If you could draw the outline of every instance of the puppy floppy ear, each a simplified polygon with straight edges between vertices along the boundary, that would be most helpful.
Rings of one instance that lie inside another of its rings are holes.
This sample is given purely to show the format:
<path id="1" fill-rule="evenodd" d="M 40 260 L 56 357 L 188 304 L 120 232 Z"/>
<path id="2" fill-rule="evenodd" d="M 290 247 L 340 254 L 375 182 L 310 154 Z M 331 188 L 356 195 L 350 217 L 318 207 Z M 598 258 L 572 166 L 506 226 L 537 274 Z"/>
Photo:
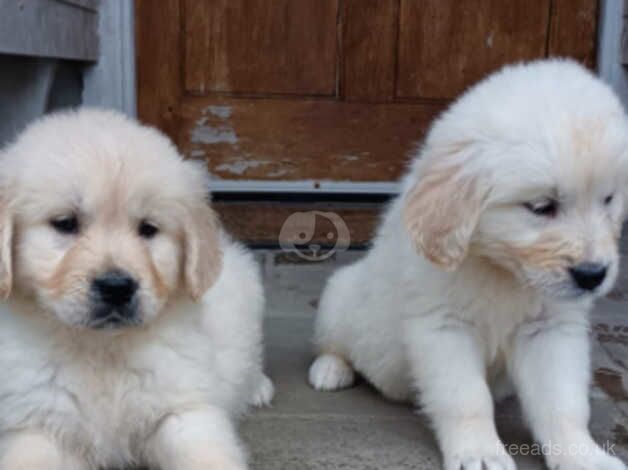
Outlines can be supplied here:
<path id="1" fill-rule="evenodd" d="M 487 187 L 483 185 L 479 176 L 473 176 L 465 166 L 468 148 L 460 148 L 441 152 L 437 155 L 429 154 L 424 155 L 419 179 L 406 194 L 403 215 L 405 225 L 418 251 L 430 261 L 445 270 L 456 270 L 466 257 L 471 239 L 486 201 L 489 191 Z"/>
<path id="2" fill-rule="evenodd" d="M 186 288 L 190 296 L 195 300 L 199 300 L 202 296 L 215 282 L 222 268 L 222 253 L 219 241 L 219 227 L 217 216 L 207 203 L 191 210 L 184 226 L 184 279 Z"/>
<path id="3" fill-rule="evenodd" d="M 12 249 L 13 227 L 13 220 L 6 200 L 0 197 L 0 297 L 7 298 L 10 294 L 12 287 L 13 270 L 12 267 Z"/>

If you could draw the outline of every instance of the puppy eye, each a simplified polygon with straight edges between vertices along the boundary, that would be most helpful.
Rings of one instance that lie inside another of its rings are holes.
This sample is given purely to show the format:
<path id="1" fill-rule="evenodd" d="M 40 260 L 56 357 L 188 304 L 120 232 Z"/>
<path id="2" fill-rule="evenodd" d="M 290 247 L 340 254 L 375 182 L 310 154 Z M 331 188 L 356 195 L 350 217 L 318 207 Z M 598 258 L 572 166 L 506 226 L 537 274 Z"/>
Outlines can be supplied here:
<path id="1" fill-rule="evenodd" d="M 141 237 L 149 239 L 154 237 L 159 231 L 158 227 L 153 224 L 145 220 L 140 222 L 138 229 L 138 233 Z"/>
<path id="2" fill-rule="evenodd" d="M 554 200 L 548 199 L 543 201 L 525 203 L 524 205 L 528 210 L 536 215 L 546 217 L 555 217 L 557 213 L 558 209 L 558 203 Z"/>
<path id="3" fill-rule="evenodd" d="M 604 200 L 604 203 L 605 205 L 609 205 L 613 200 L 614 195 L 613 194 L 609 194 Z"/>
<path id="4" fill-rule="evenodd" d="M 79 231 L 79 224 L 78 217 L 74 214 L 72 215 L 59 217 L 50 221 L 50 225 L 58 232 L 62 234 L 77 234 Z"/>

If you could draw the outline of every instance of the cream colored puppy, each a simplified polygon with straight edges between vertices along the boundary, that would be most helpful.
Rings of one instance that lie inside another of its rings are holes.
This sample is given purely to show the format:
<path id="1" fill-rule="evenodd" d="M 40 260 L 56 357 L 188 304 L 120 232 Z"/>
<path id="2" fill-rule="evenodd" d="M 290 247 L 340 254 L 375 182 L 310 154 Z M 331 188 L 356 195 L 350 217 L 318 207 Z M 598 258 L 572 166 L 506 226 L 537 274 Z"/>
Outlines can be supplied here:
<path id="1" fill-rule="evenodd" d="M 628 171 L 628 127 L 622 106 L 609 88 L 583 68 L 568 61 L 555 60 L 507 67 L 472 88 L 436 121 L 403 183 L 402 195 L 387 210 L 371 251 L 364 259 L 335 273 L 322 295 L 315 338 L 320 354 L 310 369 L 310 382 L 319 390 L 334 390 L 351 385 L 356 369 L 389 398 L 419 402 L 432 421 L 448 470 L 512 470 L 516 466 L 499 439 L 494 422 L 492 393 L 510 381 L 514 385 L 527 420 L 538 442 L 552 447 L 546 458 L 549 468 L 564 470 L 625 470 L 623 462 L 605 453 L 592 439 L 587 428 L 589 417 L 588 390 L 590 374 L 588 313 L 595 299 L 609 292 L 618 271 L 618 241 L 624 216 Z"/>
<path id="2" fill-rule="evenodd" d="M 0 283 L 5 299 L 0 310 L 0 470 L 82 470 L 140 464 L 167 470 L 241 470 L 247 468 L 245 455 L 235 433 L 231 419 L 245 410 L 247 403 L 265 404 L 272 398 L 272 384 L 262 373 L 261 320 L 264 300 L 259 275 L 252 256 L 222 233 L 207 200 L 207 180 L 200 166 L 183 161 L 171 143 L 159 133 L 112 112 L 81 110 L 46 117 L 31 125 L 0 157 Z"/>

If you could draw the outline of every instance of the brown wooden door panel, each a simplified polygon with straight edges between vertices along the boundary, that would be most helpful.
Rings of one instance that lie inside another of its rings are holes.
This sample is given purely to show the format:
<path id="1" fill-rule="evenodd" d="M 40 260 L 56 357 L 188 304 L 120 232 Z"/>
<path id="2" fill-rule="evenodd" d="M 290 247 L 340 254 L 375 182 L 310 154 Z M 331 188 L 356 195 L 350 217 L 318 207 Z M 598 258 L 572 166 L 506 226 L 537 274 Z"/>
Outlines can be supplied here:
<path id="1" fill-rule="evenodd" d="M 595 64 L 597 41 L 597 32 L 599 0 L 553 0 L 550 33 L 548 44 L 548 55 L 559 56 L 569 56 L 592 68 Z"/>
<path id="2" fill-rule="evenodd" d="M 395 86 L 399 7 L 398 1 L 382 0 L 344 0 L 341 18 L 342 56 L 343 70 L 341 96 L 349 100 L 374 101 L 392 101 L 395 96 Z"/>
<path id="3" fill-rule="evenodd" d="M 534 59 L 545 55 L 550 9 L 550 0 L 401 0 L 401 16 L 399 46 L 399 78 L 397 88 L 397 96 L 412 98 L 435 98 L 446 99 L 455 97 L 471 84 L 507 62 Z"/>
<path id="4" fill-rule="evenodd" d="M 185 90 L 191 93 L 226 92 L 255 94 L 274 93 L 308 95 L 336 95 L 336 26 L 339 0 L 185 0 Z"/>
<path id="5" fill-rule="evenodd" d="M 398 178 L 406 164 L 408 154 L 415 142 L 423 135 L 434 116 L 443 108 L 439 105 L 395 104 L 374 104 L 319 100 L 267 99 L 246 100 L 224 97 L 186 99 L 179 107 L 179 134 L 177 138 L 187 156 L 207 160 L 211 174 L 220 179 L 295 180 L 372 181 L 393 181 Z"/>
<path id="6" fill-rule="evenodd" d="M 181 66 L 182 60 L 180 17 L 181 19 L 181 6 L 179 0 L 135 0 L 135 23 L 138 115 L 141 120 L 159 128 L 173 138 L 176 132 L 176 124 L 173 120 L 173 112 L 179 102 L 183 91 L 181 85 Z"/>

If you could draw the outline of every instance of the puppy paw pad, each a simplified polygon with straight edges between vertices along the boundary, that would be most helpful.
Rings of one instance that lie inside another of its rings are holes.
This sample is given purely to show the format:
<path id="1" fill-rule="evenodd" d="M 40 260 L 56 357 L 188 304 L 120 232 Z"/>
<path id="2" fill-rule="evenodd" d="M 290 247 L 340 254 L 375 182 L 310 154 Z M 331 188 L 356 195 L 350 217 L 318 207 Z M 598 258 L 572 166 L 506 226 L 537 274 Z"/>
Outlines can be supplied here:
<path id="1" fill-rule="evenodd" d="M 309 381 L 312 387 L 317 390 L 328 391 L 336 390 L 348 387 L 353 384 L 355 376 L 353 369 L 342 359 L 335 355 L 329 354 L 325 354 L 318 357 L 311 366 L 309 373 Z"/>

